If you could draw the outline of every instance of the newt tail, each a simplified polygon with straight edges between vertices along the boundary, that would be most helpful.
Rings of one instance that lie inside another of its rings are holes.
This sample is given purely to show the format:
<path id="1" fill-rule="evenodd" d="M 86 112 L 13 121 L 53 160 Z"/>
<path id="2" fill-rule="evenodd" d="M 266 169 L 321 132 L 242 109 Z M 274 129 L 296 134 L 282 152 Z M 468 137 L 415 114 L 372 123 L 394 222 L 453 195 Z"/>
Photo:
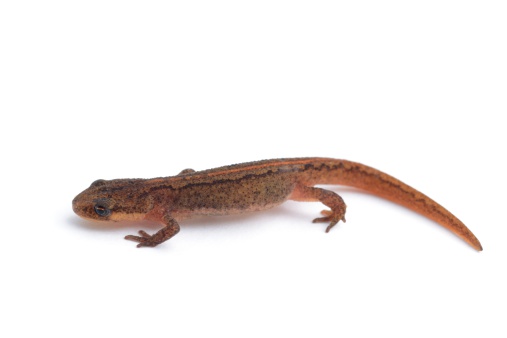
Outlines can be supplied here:
<path id="1" fill-rule="evenodd" d="M 361 189 L 383 198 L 404 206 L 436 222 L 449 230 L 464 240 L 477 250 L 482 251 L 483 249 L 479 241 L 473 233 L 455 216 L 445 208 L 424 194 L 390 175 L 368 166 L 359 163 L 343 160 L 323 159 L 321 163 L 308 165 L 312 172 L 311 177 L 306 183 L 310 185 L 321 184 L 334 184 L 348 186 Z"/>

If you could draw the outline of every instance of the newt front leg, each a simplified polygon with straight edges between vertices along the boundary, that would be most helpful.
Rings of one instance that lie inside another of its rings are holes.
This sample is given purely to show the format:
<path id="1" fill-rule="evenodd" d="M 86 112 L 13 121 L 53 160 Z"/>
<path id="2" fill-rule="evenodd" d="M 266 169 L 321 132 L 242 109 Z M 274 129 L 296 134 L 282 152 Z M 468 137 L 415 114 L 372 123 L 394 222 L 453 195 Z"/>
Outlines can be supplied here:
<path id="1" fill-rule="evenodd" d="M 163 220 L 165 227 L 161 229 L 153 235 L 150 235 L 143 230 L 138 231 L 141 236 L 128 235 L 124 237 L 125 239 L 134 241 L 139 243 L 136 247 L 154 247 L 170 239 L 180 231 L 180 227 L 178 223 L 171 217 L 169 213 L 164 213 Z"/>
<path id="2" fill-rule="evenodd" d="M 186 174 L 194 173 L 195 171 L 194 169 L 188 168 L 183 170 L 178 174 L 178 176 Z"/>

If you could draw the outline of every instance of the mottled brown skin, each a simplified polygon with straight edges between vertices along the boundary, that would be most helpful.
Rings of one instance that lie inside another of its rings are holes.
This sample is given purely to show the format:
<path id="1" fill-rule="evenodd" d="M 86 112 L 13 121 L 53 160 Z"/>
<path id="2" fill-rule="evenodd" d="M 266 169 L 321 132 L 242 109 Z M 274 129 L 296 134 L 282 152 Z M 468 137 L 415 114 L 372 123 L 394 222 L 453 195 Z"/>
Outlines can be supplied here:
<path id="1" fill-rule="evenodd" d="M 147 246 L 155 246 L 169 239 L 179 232 L 179 220 L 200 215 L 223 215 L 268 209 L 280 204 L 287 200 L 304 201 L 319 201 L 331 209 L 322 211 L 324 217 L 317 218 L 313 221 L 328 223 L 326 233 L 341 220 L 345 222 L 346 205 L 340 196 L 330 190 L 312 187 L 317 184 L 338 184 L 359 188 L 404 206 L 435 221 L 460 237 L 477 250 L 481 252 L 482 246 L 472 232 L 458 219 L 443 207 L 428 197 L 393 177 L 375 169 L 355 162 L 324 158 L 295 158 L 267 160 L 233 165 L 197 172 L 191 169 L 186 169 L 176 176 L 150 179 L 135 179 L 97 180 L 73 200 L 73 210 L 82 217 L 95 220 L 111 221 L 128 220 L 149 220 L 161 222 L 166 226 L 152 235 L 139 231 L 140 236 L 129 235 L 124 238 L 138 242 L 138 247 Z"/>

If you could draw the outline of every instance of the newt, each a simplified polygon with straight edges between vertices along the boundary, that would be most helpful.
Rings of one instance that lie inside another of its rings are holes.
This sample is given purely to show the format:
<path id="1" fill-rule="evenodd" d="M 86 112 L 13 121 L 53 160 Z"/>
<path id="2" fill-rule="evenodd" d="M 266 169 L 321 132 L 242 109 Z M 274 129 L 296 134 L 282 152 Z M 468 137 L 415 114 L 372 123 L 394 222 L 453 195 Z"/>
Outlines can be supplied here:
<path id="1" fill-rule="evenodd" d="M 456 217 L 442 206 L 422 193 L 397 179 L 374 168 L 358 163 L 345 160 L 326 158 L 294 158 L 265 160 L 225 166 L 201 171 L 186 169 L 175 176 L 146 179 L 130 179 L 96 180 L 89 187 L 74 198 L 72 205 L 74 212 L 83 218 L 102 221 L 141 220 L 149 220 L 162 223 L 164 227 L 152 235 L 140 229 L 139 236 L 129 235 L 124 238 L 136 242 L 138 247 L 154 247 L 168 240 L 178 233 L 180 229 L 179 221 L 195 216 L 216 215 L 226 215 L 270 209 L 288 200 L 310 202 L 319 201 L 330 209 L 322 211 L 322 217 L 314 218 L 313 223 L 327 223 L 326 233 L 340 221 L 345 222 L 346 203 L 336 192 L 313 186 L 319 184 L 345 185 L 363 190 L 406 207 L 436 222 L 460 237 L 478 251 L 482 250 L 481 244 L 472 232 Z"/>

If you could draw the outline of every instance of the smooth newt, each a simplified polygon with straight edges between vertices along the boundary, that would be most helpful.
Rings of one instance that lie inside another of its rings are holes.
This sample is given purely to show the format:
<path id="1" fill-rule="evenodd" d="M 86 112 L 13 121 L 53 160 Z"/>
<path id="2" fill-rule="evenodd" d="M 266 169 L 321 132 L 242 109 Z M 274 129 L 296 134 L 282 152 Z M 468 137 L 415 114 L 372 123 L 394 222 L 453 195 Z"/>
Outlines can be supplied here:
<path id="1" fill-rule="evenodd" d="M 97 180 L 91 186 L 75 197 L 72 203 L 74 212 L 87 219 L 109 221 L 132 220 L 148 220 L 160 222 L 166 225 L 152 236 L 140 229 L 139 236 L 129 235 L 124 238 L 138 243 L 137 247 L 153 247 L 166 241 L 178 233 L 180 229 L 178 221 L 192 216 L 203 215 L 226 215 L 267 209 L 278 205 L 287 200 L 304 201 L 319 201 L 331 209 L 322 211 L 323 216 L 313 220 L 314 223 L 328 223 L 326 233 L 341 220 L 345 222 L 346 205 L 339 195 L 329 190 L 313 187 L 317 184 L 333 184 L 350 186 L 364 190 L 404 206 L 437 222 L 464 240 L 477 250 L 482 251 L 481 244 L 471 231 L 458 219 L 446 209 L 425 195 L 397 179 L 374 168 L 350 161 L 325 158 L 295 158 L 266 160 L 232 165 L 201 171 L 186 169 L 177 175 L 171 177 L 147 179 L 131 179 Z"/>

